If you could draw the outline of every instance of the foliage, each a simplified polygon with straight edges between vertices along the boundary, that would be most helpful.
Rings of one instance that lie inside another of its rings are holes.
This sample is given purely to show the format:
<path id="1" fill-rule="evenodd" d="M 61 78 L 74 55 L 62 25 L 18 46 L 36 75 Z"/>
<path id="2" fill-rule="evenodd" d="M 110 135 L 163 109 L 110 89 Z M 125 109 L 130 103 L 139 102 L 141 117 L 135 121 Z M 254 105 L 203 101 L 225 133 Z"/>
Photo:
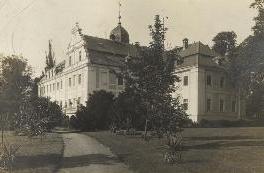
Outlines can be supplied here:
<path id="1" fill-rule="evenodd" d="M 109 128 L 111 117 L 110 111 L 114 101 L 114 96 L 112 93 L 104 91 L 105 90 L 99 90 L 101 91 L 96 91 L 92 94 L 89 95 L 89 98 L 87 102 L 86 101 L 86 106 L 80 106 L 76 114 L 76 117 L 72 117 L 71 119 L 71 123 L 74 127 L 79 129 L 82 130 L 89 130 L 87 131 L 96 130 L 105 130 Z"/>
<path id="2" fill-rule="evenodd" d="M 16 130 L 22 132 L 20 131 L 24 131 L 29 137 L 34 136 L 41 136 L 45 135 L 45 132 L 49 131 L 56 126 L 60 125 L 63 119 L 63 114 L 60 107 L 54 102 L 51 101 L 47 98 L 42 98 L 36 97 L 36 98 L 25 101 L 20 107 L 20 112 L 17 114 L 16 119 Z"/>
<path id="3" fill-rule="evenodd" d="M 232 52 L 232 51 L 236 46 L 236 40 L 237 36 L 234 31 L 230 31 L 228 32 L 221 32 L 216 35 L 213 39 L 214 44 L 212 48 L 213 48 L 214 51 L 218 53 L 222 56 L 224 56 Z"/>
<path id="4" fill-rule="evenodd" d="M 178 100 L 173 98 L 171 94 L 175 91 L 175 83 L 179 80 L 174 71 L 174 62 L 179 56 L 170 52 L 165 51 L 164 44 L 165 38 L 165 34 L 167 30 L 161 20 L 159 15 L 155 15 L 155 22 L 153 26 L 149 26 L 150 31 L 150 35 L 152 39 L 148 48 L 139 48 L 141 56 L 132 58 L 128 57 L 125 66 L 122 70 L 122 75 L 125 79 L 126 83 L 126 92 L 132 90 L 134 95 L 136 95 L 139 97 L 138 101 L 142 106 L 142 112 L 144 116 L 146 126 L 145 130 L 146 134 L 150 125 L 156 130 L 160 132 L 172 133 L 175 129 L 176 124 L 180 124 L 180 119 L 184 119 L 186 115 L 180 107 Z"/>
<path id="5" fill-rule="evenodd" d="M 141 103 L 141 100 L 139 96 L 130 89 L 128 89 L 124 92 L 120 93 L 116 99 L 114 101 L 111 111 L 111 120 L 112 126 L 113 126 L 117 129 L 124 129 L 128 130 L 131 128 L 140 129 L 141 131 L 144 127 L 144 117 L 142 116 L 144 113 L 144 109 Z"/>
<path id="6" fill-rule="evenodd" d="M 0 167 L 6 169 L 10 172 L 12 172 L 12 168 L 13 170 L 16 155 L 20 147 L 20 146 L 17 145 L 4 143 L 2 147 L 4 147 L 1 149 L 3 149 L 1 154 L 0 157 L 0 165 L 1 165 Z"/>

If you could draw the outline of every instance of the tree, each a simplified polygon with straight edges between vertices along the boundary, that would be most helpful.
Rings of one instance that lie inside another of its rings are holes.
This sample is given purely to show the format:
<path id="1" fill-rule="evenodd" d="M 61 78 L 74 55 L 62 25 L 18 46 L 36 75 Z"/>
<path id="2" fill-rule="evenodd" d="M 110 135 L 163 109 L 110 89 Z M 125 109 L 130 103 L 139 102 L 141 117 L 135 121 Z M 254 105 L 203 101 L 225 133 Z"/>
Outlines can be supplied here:
<path id="1" fill-rule="evenodd" d="M 153 129 L 160 132 L 165 133 L 169 132 L 171 134 L 176 132 L 177 128 L 171 128 L 167 125 L 171 123 L 179 127 L 181 123 L 180 119 L 186 118 L 186 115 L 182 109 L 177 99 L 173 98 L 171 94 L 175 91 L 175 83 L 180 80 L 177 77 L 174 72 L 174 61 L 179 57 L 171 52 L 165 51 L 164 44 L 165 36 L 167 29 L 164 24 L 160 19 L 160 15 L 155 15 L 155 22 L 153 26 L 151 24 L 149 27 L 152 40 L 148 48 L 140 48 L 140 56 L 136 58 L 132 58 L 128 57 L 124 67 L 122 70 L 122 75 L 125 79 L 126 83 L 126 88 L 125 92 L 132 89 L 134 94 L 139 95 L 140 99 L 139 102 L 143 105 L 145 116 L 145 138 L 149 129 L 150 124 L 152 125 Z"/>
<path id="2" fill-rule="evenodd" d="M 10 116 L 9 119 L 12 122 L 14 122 L 16 117 L 14 116 L 19 112 L 19 108 L 22 103 L 25 99 L 25 98 L 30 97 L 32 83 L 31 76 L 31 68 L 27 63 L 26 59 L 13 55 L 11 56 L 3 57 L 2 62 L 1 86 L 0 99 L 0 105 L 1 103 L 0 112 L 2 113 L 6 113 L 8 112 Z"/>
<path id="3" fill-rule="evenodd" d="M 262 0 L 255 0 L 252 4 L 251 2 L 250 8 L 253 8 L 258 10 L 258 16 L 254 18 L 255 24 L 256 25 L 252 27 L 253 32 L 254 30 L 254 35 L 260 37 L 264 37 L 264 5 L 263 7 L 264 1 Z"/>
<path id="4" fill-rule="evenodd" d="M 247 37 L 240 45 L 233 49 L 232 54 L 227 62 L 225 62 L 225 66 L 231 77 L 234 86 L 238 89 L 239 103 L 239 114 L 242 119 L 240 109 L 246 105 L 247 105 L 248 112 L 252 112 L 252 105 L 259 105 L 260 102 L 254 102 L 258 100 L 255 96 L 258 95 L 262 98 L 263 94 L 256 86 L 256 82 L 260 87 L 264 81 L 263 79 L 264 71 L 263 72 L 264 64 L 264 20 L 263 0 L 255 0 L 250 7 L 258 9 L 258 16 L 254 19 L 256 23 L 252 28 L 254 35 Z M 242 100 L 247 103 L 243 104 L 239 101 Z M 256 98 L 252 100 L 252 97 Z"/>
<path id="5" fill-rule="evenodd" d="M 110 111 L 114 101 L 114 96 L 111 92 L 107 92 L 103 90 L 99 90 L 101 91 L 96 91 L 92 94 L 89 95 L 89 99 L 86 103 L 86 106 L 79 106 L 79 109 L 77 110 L 76 117 L 71 118 L 72 121 L 71 124 L 78 128 L 82 130 L 105 130 L 109 128 L 111 116 Z"/>
<path id="6" fill-rule="evenodd" d="M 214 42 L 213 49 L 214 51 L 218 53 L 222 56 L 224 56 L 231 53 L 234 49 L 236 46 L 236 40 L 237 36 L 234 31 L 229 31 L 227 32 L 221 32 L 219 33 L 214 37 L 212 41 Z"/>

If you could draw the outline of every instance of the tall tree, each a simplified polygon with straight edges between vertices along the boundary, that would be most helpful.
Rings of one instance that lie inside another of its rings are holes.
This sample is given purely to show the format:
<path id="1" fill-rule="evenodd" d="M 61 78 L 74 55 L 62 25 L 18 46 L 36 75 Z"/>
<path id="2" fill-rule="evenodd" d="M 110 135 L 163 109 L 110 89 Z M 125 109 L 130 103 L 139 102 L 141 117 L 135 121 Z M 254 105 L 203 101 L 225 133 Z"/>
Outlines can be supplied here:
<path id="1" fill-rule="evenodd" d="M 47 70 L 53 68 L 55 65 L 54 52 L 52 48 L 51 40 L 49 40 L 49 47 L 48 54 L 46 56 L 46 65 L 45 70 Z"/>
<path id="2" fill-rule="evenodd" d="M 234 31 L 229 31 L 225 32 L 221 32 L 216 35 L 213 39 L 212 41 L 214 42 L 213 49 L 214 50 L 222 56 L 224 56 L 231 53 L 234 49 L 236 46 L 236 40 L 237 36 Z"/>
<path id="3" fill-rule="evenodd" d="M 227 62 L 225 62 L 226 69 L 227 69 L 232 79 L 234 86 L 238 89 L 239 103 L 239 112 L 240 118 L 243 118 L 240 110 L 246 106 L 246 105 L 253 105 L 252 102 L 249 104 L 246 103 L 256 94 L 263 96 L 264 93 L 260 92 L 259 88 L 254 84 L 259 83 L 258 86 L 261 86 L 264 81 L 262 77 L 256 78 L 256 76 L 263 76 L 264 74 L 264 32 L 264 19 L 263 10 L 264 0 L 255 0 L 250 7 L 258 9 L 258 16 L 254 19 L 256 23 L 252 28 L 254 35 L 250 36 L 243 41 L 240 45 L 233 49 L 232 54 Z M 253 103 L 259 105 L 260 102 Z M 244 104 L 239 101 L 243 100 Z"/>
<path id="4" fill-rule="evenodd" d="M 252 28 L 253 32 L 254 30 L 254 35 L 260 37 L 264 37 L 264 1 L 262 0 L 256 0 L 252 3 L 251 3 L 250 7 L 258 10 L 258 15 L 254 18 L 255 24 Z"/>
<path id="5" fill-rule="evenodd" d="M 167 29 L 164 24 L 161 20 L 159 15 L 155 15 L 155 24 L 149 26 L 150 31 L 150 35 L 152 39 L 148 48 L 141 48 L 141 55 L 137 58 L 128 58 L 124 69 L 123 70 L 123 75 L 126 81 L 126 89 L 133 89 L 134 93 L 140 96 L 142 105 L 144 105 L 145 109 L 145 132 L 146 134 L 148 129 L 151 122 L 152 127 L 160 131 L 166 132 L 170 131 L 167 126 L 163 126 L 166 124 L 160 122 L 170 122 L 171 124 L 175 124 L 180 121 L 181 118 L 184 118 L 184 111 L 181 110 L 178 102 L 173 98 L 171 94 L 175 91 L 175 83 L 178 79 L 174 72 L 174 61 L 177 56 L 173 54 L 166 52 L 164 46 L 165 36 Z M 175 119 L 171 118 L 174 117 Z"/>

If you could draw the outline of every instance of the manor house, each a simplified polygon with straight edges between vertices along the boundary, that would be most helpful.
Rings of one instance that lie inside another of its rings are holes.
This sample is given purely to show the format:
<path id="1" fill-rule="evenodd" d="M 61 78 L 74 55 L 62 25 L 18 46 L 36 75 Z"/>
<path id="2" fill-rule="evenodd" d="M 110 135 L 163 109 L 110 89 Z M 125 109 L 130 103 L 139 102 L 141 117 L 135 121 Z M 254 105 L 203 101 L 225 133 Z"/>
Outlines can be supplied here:
<path id="1" fill-rule="evenodd" d="M 120 92 L 124 90 L 124 83 L 123 79 L 115 75 L 114 71 L 119 71 L 125 60 L 129 55 L 131 58 L 139 56 L 137 46 L 133 45 L 129 43 L 129 34 L 119 22 L 116 28 L 112 30 L 108 39 L 101 38 L 85 35 L 77 24 L 72 30 L 72 38 L 67 48 L 66 58 L 61 62 L 50 67 L 45 70 L 44 76 L 38 84 L 39 90 L 39 96 L 44 97 L 49 97 L 52 101 L 56 101 L 62 108 L 65 113 L 70 116 L 76 113 L 79 104 L 84 104 L 89 99 L 89 95 L 94 91 L 101 90 L 111 91 L 116 97 Z M 173 95 L 179 97 L 191 119 L 194 121 L 199 121 L 202 119 L 216 120 L 223 119 L 234 120 L 238 118 L 241 113 L 237 93 L 231 84 L 225 71 L 215 60 L 217 54 L 206 45 L 198 42 L 189 45 L 188 39 L 184 39 L 182 47 L 178 48 L 180 54 L 183 59 L 183 63 L 179 64 L 175 64 L 175 71 L 181 79 L 181 82 L 177 83 L 178 87 L 177 91 Z"/>

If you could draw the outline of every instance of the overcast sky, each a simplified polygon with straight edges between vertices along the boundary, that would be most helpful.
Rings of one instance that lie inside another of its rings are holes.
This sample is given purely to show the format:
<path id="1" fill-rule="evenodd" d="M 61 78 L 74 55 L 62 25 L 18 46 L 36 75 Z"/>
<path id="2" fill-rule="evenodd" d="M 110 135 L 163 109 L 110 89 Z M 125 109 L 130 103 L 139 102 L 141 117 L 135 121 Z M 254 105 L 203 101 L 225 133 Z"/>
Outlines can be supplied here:
<path id="1" fill-rule="evenodd" d="M 48 40 L 52 39 L 57 62 L 65 58 L 65 51 L 71 37 L 71 30 L 75 22 L 79 22 L 80 26 L 85 34 L 104 38 L 108 38 L 111 30 L 117 25 L 118 9 L 118 0 L 0 0 L 0 51 L 6 55 L 11 54 L 21 54 L 28 59 L 30 64 L 36 73 L 40 73 L 43 69 L 45 65 L 45 52 L 48 48 Z M 148 25 L 153 23 L 154 15 L 159 14 L 163 16 L 167 16 L 166 24 L 169 29 L 167 35 L 166 45 L 170 47 L 182 44 L 182 39 L 186 37 L 191 41 L 189 42 L 200 41 L 211 46 L 213 37 L 220 31 L 228 31 L 232 30 L 237 33 L 239 42 L 243 41 L 248 35 L 252 34 L 251 27 L 254 25 L 253 18 L 256 14 L 256 10 L 248 8 L 252 0 L 122 0 L 122 25 L 126 28 L 130 35 L 130 41 L 133 42 L 139 41 L 142 45 L 147 45 L 150 39 L 149 36 Z"/>

